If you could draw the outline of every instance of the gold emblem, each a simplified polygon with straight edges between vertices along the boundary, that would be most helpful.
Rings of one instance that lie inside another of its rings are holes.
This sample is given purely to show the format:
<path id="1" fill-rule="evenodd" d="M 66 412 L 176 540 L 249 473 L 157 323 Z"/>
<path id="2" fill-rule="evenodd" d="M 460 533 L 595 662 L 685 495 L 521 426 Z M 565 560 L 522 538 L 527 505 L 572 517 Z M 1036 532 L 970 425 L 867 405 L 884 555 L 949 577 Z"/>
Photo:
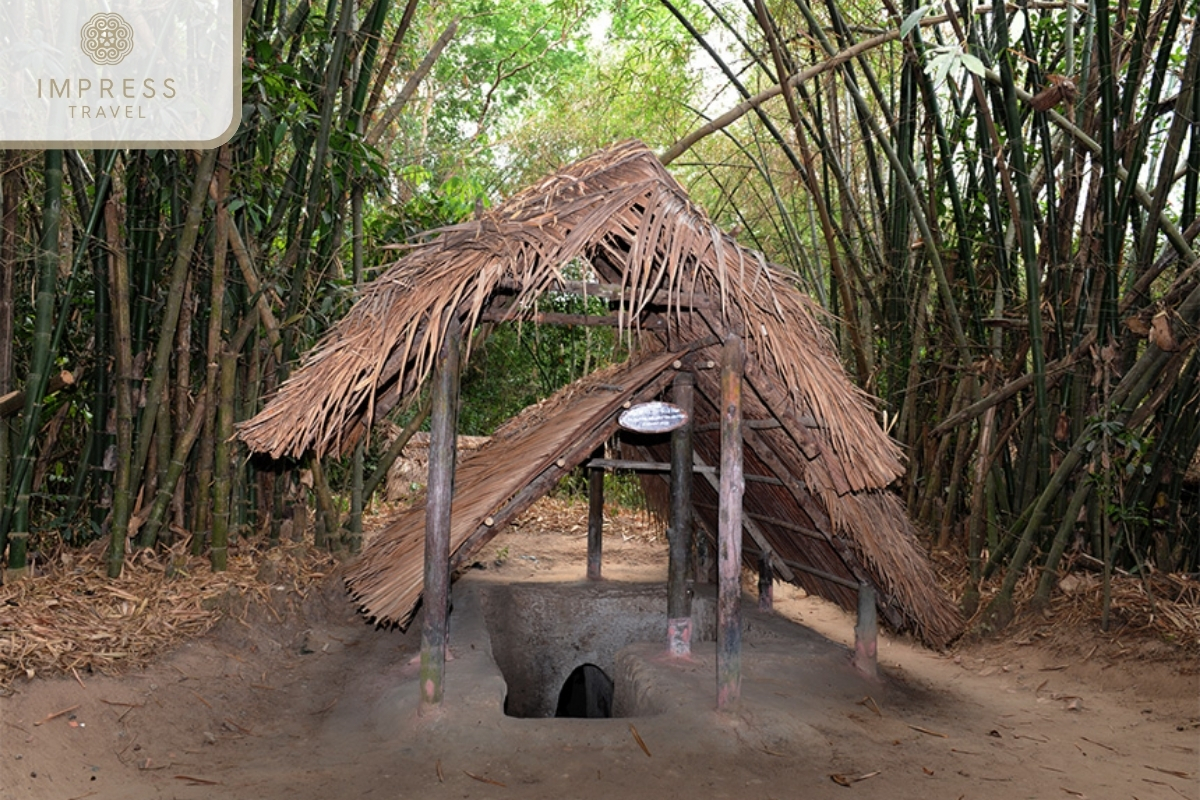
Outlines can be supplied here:
<path id="1" fill-rule="evenodd" d="M 96 65 L 114 65 L 120 63 L 133 49 L 133 29 L 118 13 L 102 13 L 94 14 L 81 29 L 81 49 Z"/>

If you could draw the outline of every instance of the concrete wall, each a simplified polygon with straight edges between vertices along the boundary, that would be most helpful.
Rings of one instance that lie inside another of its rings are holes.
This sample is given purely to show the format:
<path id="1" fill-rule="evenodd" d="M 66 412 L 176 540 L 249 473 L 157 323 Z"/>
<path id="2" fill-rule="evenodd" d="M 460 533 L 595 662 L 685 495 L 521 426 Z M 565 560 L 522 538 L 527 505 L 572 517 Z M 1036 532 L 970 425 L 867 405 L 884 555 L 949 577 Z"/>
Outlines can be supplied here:
<path id="1" fill-rule="evenodd" d="M 662 584 L 626 584 L 611 582 L 585 582 L 570 584 L 489 584 L 479 588 L 495 661 L 503 674 L 508 688 L 506 714 L 519 717 L 553 717 L 561 688 L 570 674 L 582 664 L 594 664 L 620 684 L 615 660 L 619 650 L 636 642 L 666 642 L 666 587 Z M 695 641 L 711 640 L 715 630 L 711 605 L 703 598 L 694 604 Z"/>

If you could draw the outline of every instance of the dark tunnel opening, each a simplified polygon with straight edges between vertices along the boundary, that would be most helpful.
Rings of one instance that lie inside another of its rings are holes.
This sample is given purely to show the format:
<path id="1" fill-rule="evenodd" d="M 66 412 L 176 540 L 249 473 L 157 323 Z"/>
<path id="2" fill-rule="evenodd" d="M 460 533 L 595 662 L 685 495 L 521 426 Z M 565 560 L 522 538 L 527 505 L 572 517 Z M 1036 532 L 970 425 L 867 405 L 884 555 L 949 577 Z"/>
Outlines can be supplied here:
<path id="1" fill-rule="evenodd" d="M 614 682 L 601 668 L 591 664 L 583 664 L 575 669 L 567 678 L 560 691 L 556 708 L 555 717 L 568 718 L 612 718 Z"/>

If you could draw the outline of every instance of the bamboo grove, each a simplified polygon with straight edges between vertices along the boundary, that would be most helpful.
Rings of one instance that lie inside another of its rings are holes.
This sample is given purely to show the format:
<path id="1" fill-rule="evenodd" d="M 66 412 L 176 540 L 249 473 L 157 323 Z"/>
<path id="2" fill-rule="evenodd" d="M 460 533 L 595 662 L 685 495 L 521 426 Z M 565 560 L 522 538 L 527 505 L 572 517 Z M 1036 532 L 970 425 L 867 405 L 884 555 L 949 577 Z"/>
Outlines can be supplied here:
<path id="1" fill-rule="evenodd" d="M 964 560 L 963 606 L 974 612 L 986 587 L 989 625 L 1009 620 L 1021 576 L 1035 576 L 1033 604 L 1045 604 L 1067 563 L 1138 573 L 1200 570 L 1200 490 L 1193 461 L 1200 443 L 1200 203 L 1200 11 L 1195 0 L 898 4 L 826 0 L 546 3 L 500 12 L 486 4 L 377 0 L 245 0 L 244 122 L 231 142 L 213 151 L 10 151 L 0 154 L 0 467 L 0 549 L 12 580 L 27 568 L 28 552 L 105 539 L 110 574 L 119 574 L 128 546 L 208 552 L 216 570 L 237 537 L 279 538 L 282 523 L 312 505 L 317 544 L 357 550 L 364 508 L 420 412 L 387 453 L 358 451 L 341 463 L 251 461 L 231 437 L 237 423 L 253 415 L 321 332 L 348 309 L 356 286 L 392 257 L 380 248 L 470 214 L 473 207 L 619 136 L 643 137 L 718 221 L 795 273 L 827 311 L 848 370 L 879 402 L 880 421 L 908 452 L 908 473 L 897 488 L 931 546 Z M 595 21 L 607 21 L 651 57 L 580 56 Z M 461 100 L 467 84 L 479 86 L 474 106 Z M 437 190 L 417 196 L 432 170 Z M 421 141 L 435 156 L 414 156 Z"/>
<path id="2" fill-rule="evenodd" d="M 838 320 L 846 360 L 864 386 L 884 399 L 885 421 L 911 456 L 904 490 L 910 513 L 929 532 L 931 546 L 962 548 L 970 562 L 964 608 L 975 610 L 981 581 L 1003 576 L 985 619 L 999 625 L 1011 618 L 1016 581 L 1031 568 L 1038 574 L 1034 604 L 1045 604 L 1067 554 L 1104 571 L 1196 570 L 1200 504 L 1186 474 L 1200 441 L 1200 388 L 1197 187 L 1200 176 L 1200 40 L 1195 2 L 994 4 L 885 5 L 888 23 L 871 22 L 871 8 L 795 0 L 770 6 L 762 1 L 744 4 L 742 29 L 713 3 L 705 3 L 720 22 L 708 36 L 732 36 L 744 49 L 731 63 L 709 46 L 742 101 L 667 150 L 665 160 L 688 161 L 683 152 L 706 135 L 722 133 L 724 161 L 708 156 L 689 165 L 695 175 L 733 187 L 729 162 L 757 176 L 726 196 L 747 231 L 771 238 Z M 681 10 L 673 11 L 700 41 L 706 38 Z"/>

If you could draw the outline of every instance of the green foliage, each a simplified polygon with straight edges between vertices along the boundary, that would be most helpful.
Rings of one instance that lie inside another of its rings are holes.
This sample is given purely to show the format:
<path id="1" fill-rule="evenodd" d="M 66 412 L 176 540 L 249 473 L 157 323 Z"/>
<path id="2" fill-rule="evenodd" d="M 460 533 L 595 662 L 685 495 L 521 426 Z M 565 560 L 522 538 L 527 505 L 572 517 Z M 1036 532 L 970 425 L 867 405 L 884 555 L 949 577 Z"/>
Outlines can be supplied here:
<path id="1" fill-rule="evenodd" d="M 549 396 L 562 387 L 621 358 L 620 345 L 612 328 L 568 325 L 539 325 L 528 323 L 507 323 L 496 327 L 481 350 L 473 355 L 463 382 L 460 429 L 463 434 L 488 435 L 498 426 L 525 408 Z M 559 313 L 603 315 L 607 313 L 607 304 L 603 299 L 552 293 L 539 300 L 538 311 Z M 563 271 L 569 279 L 583 277 L 578 269 Z"/>

